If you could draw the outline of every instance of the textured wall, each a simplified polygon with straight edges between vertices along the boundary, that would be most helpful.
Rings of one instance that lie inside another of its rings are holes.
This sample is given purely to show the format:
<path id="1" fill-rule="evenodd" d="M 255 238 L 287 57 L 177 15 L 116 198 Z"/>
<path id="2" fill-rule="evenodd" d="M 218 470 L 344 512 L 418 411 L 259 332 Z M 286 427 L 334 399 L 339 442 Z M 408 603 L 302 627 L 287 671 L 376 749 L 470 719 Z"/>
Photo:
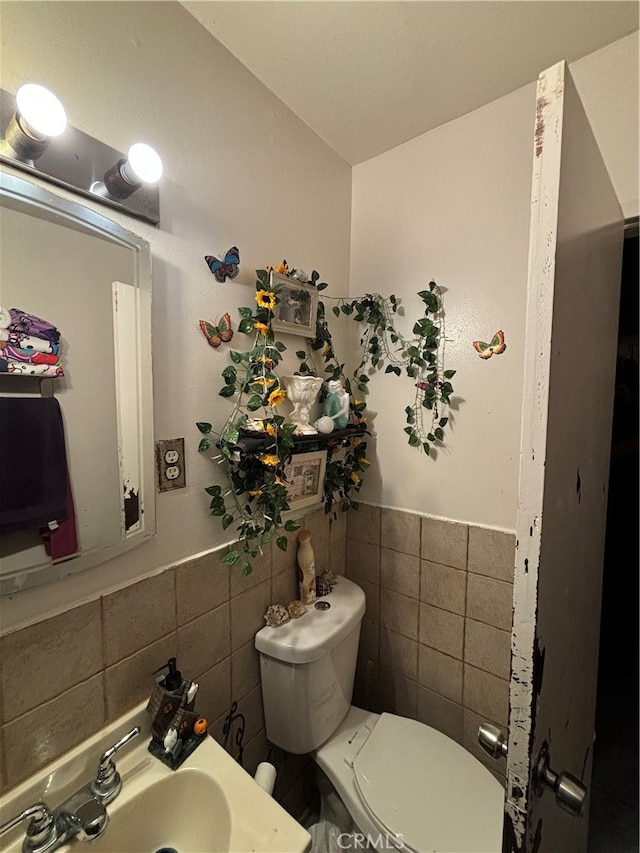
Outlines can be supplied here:
<path id="1" fill-rule="evenodd" d="M 214 352 L 198 330 L 198 319 L 216 320 L 227 310 L 237 323 L 236 307 L 253 302 L 256 269 L 284 258 L 309 272 L 316 267 L 339 295 L 348 291 L 351 169 L 235 59 L 180 6 L 174 3 L 2 2 L 2 86 L 11 92 L 30 79 L 51 87 L 65 103 L 71 124 L 122 151 L 140 137 L 158 147 L 166 166 L 161 189 L 161 224 L 158 229 L 109 211 L 108 215 L 150 242 L 153 261 L 153 341 L 155 438 L 186 437 L 187 489 L 157 496 L 157 537 L 121 558 L 42 590 L 28 591 L 2 604 L 2 631 L 32 621 L 124 585 L 187 557 L 197 555 L 231 538 L 210 515 L 203 487 L 220 480 L 220 470 L 197 451 L 196 420 L 221 425 L 232 404 L 219 397 L 220 373 L 228 362 L 224 346 Z M 240 275 L 232 282 L 217 284 L 203 260 L 205 254 L 220 254 L 236 243 L 241 251 Z M 250 339 L 239 336 L 238 347 L 246 347 Z"/>
<path id="2" fill-rule="evenodd" d="M 445 291 L 446 365 L 459 371 L 453 380 L 457 402 L 452 412 L 450 440 L 434 465 L 406 444 L 404 408 L 413 398 L 410 380 L 378 375 L 371 380 L 369 402 L 376 441 L 377 477 L 369 477 L 362 497 L 374 503 L 455 520 L 510 529 L 515 528 L 522 396 L 522 364 L 535 103 L 534 83 L 353 168 L 351 294 L 376 291 L 401 297 L 405 307 L 404 331 L 408 333 L 423 305 L 415 294 L 433 277 Z M 571 71 L 626 217 L 638 215 L 638 36 L 637 32 L 572 64 Z M 506 333 L 507 351 L 502 355 L 483 362 L 471 346 L 473 339 L 487 340 L 500 328 Z"/>
<path id="3" fill-rule="evenodd" d="M 254 647 L 254 635 L 264 624 L 263 614 L 272 602 L 288 603 L 298 597 L 295 538 L 293 532 L 287 552 L 269 549 L 246 578 L 220 562 L 222 552 L 179 564 L 121 590 L 0 638 L 0 790 L 9 789 L 150 695 L 155 670 L 175 655 L 184 677 L 200 683 L 196 709 L 210 721 L 212 734 L 222 743 L 222 725 L 233 700 L 238 700 L 238 711 L 245 715 L 245 766 L 252 774 L 257 764 L 267 758 L 258 655 Z M 305 517 L 304 524 L 311 531 L 318 569 L 344 573 L 346 516 L 330 527 L 328 517 L 321 511 Z M 309 797 L 307 761 L 276 751 L 273 757 L 280 771 L 276 797 L 296 815 Z M 230 737 L 229 750 L 237 757 L 234 741 Z"/>
<path id="4" fill-rule="evenodd" d="M 232 697 L 250 717 L 249 764 L 265 756 L 257 661 L 251 641 L 268 603 L 294 595 L 292 563 L 268 557 L 249 580 L 228 574 L 215 555 L 200 556 L 223 542 L 218 525 L 209 518 L 202 487 L 213 481 L 210 463 L 196 453 L 195 420 L 222 420 L 225 403 L 218 398 L 216 377 L 226 362 L 222 352 L 212 352 L 196 328 L 199 318 L 214 319 L 253 298 L 253 268 L 284 258 L 306 269 L 318 268 L 336 296 L 347 292 L 352 215 L 351 292 L 394 291 L 407 302 L 407 321 L 416 307 L 410 298 L 433 276 L 446 292 L 448 351 L 460 399 L 451 446 L 434 465 L 403 444 L 405 391 L 391 379 L 371 382 L 376 441 L 370 441 L 369 501 L 394 508 L 365 507 L 349 519 L 348 573 L 366 589 L 368 609 L 363 629 L 356 701 L 424 719 L 474 749 L 477 719 L 505 720 L 514 537 L 490 527 L 514 528 L 516 497 L 533 102 L 533 85 L 356 168 L 351 211 L 351 170 L 175 3 L 22 3 L 2 2 L 2 87 L 14 91 L 23 81 L 40 80 L 64 100 L 72 124 L 122 150 L 141 136 L 161 150 L 167 170 L 161 193 L 162 224 L 157 230 L 114 213 L 112 217 L 150 242 L 154 261 L 154 379 L 156 437 L 186 436 L 188 489 L 159 496 L 157 540 L 80 576 L 2 601 L 0 782 L 10 786 L 149 693 L 149 672 L 177 652 L 185 674 L 201 680 L 203 709 L 217 730 Z M 604 116 L 605 95 L 594 88 L 611 61 L 623 72 L 634 60 L 637 40 L 623 43 L 623 59 L 614 46 L 581 61 L 577 83 L 594 119 Z M 221 253 L 235 242 L 241 247 L 241 275 L 232 284 L 216 285 L 201 256 Z M 344 531 L 329 533 L 324 517 L 312 518 L 317 555 L 338 571 L 344 564 Z M 482 363 L 471 348 L 471 340 L 493 334 L 503 326 L 509 347 L 504 355 Z M 625 198 L 634 199 L 628 177 L 634 170 L 626 159 L 617 179 Z M 305 766 L 293 761 L 290 779 Z M 622 151 L 630 151 L 626 124 Z"/>
<path id="5" fill-rule="evenodd" d="M 458 370 L 452 381 L 455 391 L 446 446 L 434 462 L 407 445 L 405 407 L 412 403 L 415 390 L 410 379 L 378 374 L 369 383 L 370 422 L 376 433 L 377 480 L 369 477 L 362 498 L 377 504 L 461 521 L 514 529 L 516 509 L 522 386 L 522 339 L 524 331 L 533 124 L 535 90 L 533 84 L 354 168 L 350 288 L 353 294 L 367 292 L 393 293 L 403 301 L 405 317 L 398 320 L 398 327 L 408 336 L 424 305 L 416 295 L 433 278 L 444 291 L 445 325 L 445 367 Z M 482 361 L 471 345 L 473 340 L 488 340 L 501 328 L 506 334 L 507 352 Z"/>
<path id="6" fill-rule="evenodd" d="M 639 30 L 571 64 L 570 69 L 600 149 L 625 218 L 637 217 L 640 213 L 639 182 L 639 85 Z"/>

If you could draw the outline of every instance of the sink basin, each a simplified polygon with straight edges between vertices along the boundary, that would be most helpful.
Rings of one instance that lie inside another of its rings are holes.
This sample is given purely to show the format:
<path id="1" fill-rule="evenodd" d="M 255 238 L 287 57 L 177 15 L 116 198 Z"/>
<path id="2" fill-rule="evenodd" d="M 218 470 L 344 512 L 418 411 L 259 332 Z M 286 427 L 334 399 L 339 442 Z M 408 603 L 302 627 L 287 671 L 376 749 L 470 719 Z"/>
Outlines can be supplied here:
<path id="1" fill-rule="evenodd" d="M 216 853 L 231 849 L 231 810 L 221 786 L 205 772 L 188 766 L 160 779 L 123 801 L 119 808 L 116 800 L 110 810 L 110 820 L 105 833 L 91 844 L 91 850 L 100 853 L 144 853 L 169 848 L 179 852 L 201 850 Z M 72 850 L 70 843 L 65 849 Z"/>
<path id="2" fill-rule="evenodd" d="M 110 810 L 110 822 L 104 834 L 91 845 L 91 851 L 98 853 L 144 853 L 168 848 L 178 851 L 206 851 L 212 853 L 223 853 L 230 850 L 231 828 L 231 809 L 221 787 L 209 774 L 189 766 L 156 781 L 120 803 L 115 801 Z M 72 844 L 63 849 L 71 850 Z"/>
<path id="3" fill-rule="evenodd" d="M 88 846 L 76 838 L 57 849 L 63 853 L 153 853 L 172 851 L 182 853 L 304 853 L 310 849 L 310 835 L 283 809 L 211 738 L 206 736 L 202 743 L 175 772 L 148 753 L 149 722 L 144 703 L 0 798 L 0 812 L 4 821 L 41 799 L 54 809 L 94 776 L 100 754 L 134 726 L 141 725 L 141 734 L 114 756 L 122 779 L 122 792 L 107 807 L 109 822 L 103 834 Z M 23 825 L 0 838 L 0 853 L 21 853 L 25 829 Z"/>

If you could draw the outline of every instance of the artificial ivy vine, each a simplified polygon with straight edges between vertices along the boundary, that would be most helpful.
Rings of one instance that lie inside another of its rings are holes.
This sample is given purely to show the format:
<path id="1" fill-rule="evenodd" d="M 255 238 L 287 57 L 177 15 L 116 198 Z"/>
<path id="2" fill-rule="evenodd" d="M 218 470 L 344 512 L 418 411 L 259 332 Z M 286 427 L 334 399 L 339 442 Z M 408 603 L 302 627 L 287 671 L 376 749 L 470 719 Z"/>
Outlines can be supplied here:
<path id="1" fill-rule="evenodd" d="M 442 413 L 449 407 L 454 388 L 450 381 L 457 371 L 444 369 L 444 337 L 440 331 L 444 318 L 441 291 L 433 279 L 427 289 L 417 294 L 425 305 L 424 316 L 416 321 L 412 329 L 413 337 L 407 340 L 393 325 L 393 316 L 398 312 L 399 302 L 394 295 L 385 298 L 378 294 L 369 294 L 350 301 L 342 300 L 332 310 L 337 317 L 341 312 L 358 322 L 367 324 L 360 339 L 361 359 L 353 374 L 357 388 L 363 394 L 367 394 L 369 379 L 366 369 L 384 369 L 384 373 L 401 376 L 403 372 L 414 381 L 415 391 L 413 402 L 405 408 L 406 422 L 405 432 L 408 436 L 408 443 L 429 455 L 444 439 L 444 430 L 450 418 Z"/>
<path id="2" fill-rule="evenodd" d="M 219 434 L 208 421 L 196 424 L 203 436 L 198 448 L 202 453 L 214 446 L 219 452 L 213 459 L 223 465 L 229 486 L 225 491 L 218 484 L 207 487 L 211 514 L 220 518 L 224 530 L 234 524 L 239 544 L 230 547 L 222 562 L 242 566 L 243 575 L 252 572 L 251 559 L 258 557 L 275 533 L 277 547 L 287 551 L 288 539 L 283 531 L 299 530 L 298 522 L 282 519 L 288 509 L 286 467 L 295 447 L 294 424 L 287 423 L 277 409 L 287 397 L 277 373 L 286 345 L 275 337 L 271 322 L 282 285 L 270 285 L 269 270 L 257 270 L 255 308 L 241 307 L 238 331 L 253 337 L 253 346 L 249 351 L 229 350 L 231 363 L 222 372 L 224 384 L 219 393 L 222 397 L 235 398 L 233 409 Z M 365 428 L 365 402 L 353 398 L 352 385 L 363 395 L 367 395 L 369 379 L 366 371 L 381 369 L 399 376 L 404 372 L 415 381 L 416 392 L 413 404 L 405 408 L 409 444 L 429 454 L 432 446 L 442 442 L 448 418 L 442 415 L 443 406 L 448 406 L 453 389 L 449 381 L 456 371 L 440 371 L 442 356 L 440 327 L 433 321 L 441 315 L 441 296 L 435 282 L 430 282 L 428 291 L 418 293 L 425 305 L 425 314 L 413 327 L 414 338 L 406 341 L 393 325 L 392 317 L 400 304 L 394 295 L 386 299 L 376 293 L 352 300 L 338 299 L 332 313 L 339 317 L 340 313 L 366 324 L 361 340 L 361 360 L 350 383 L 335 352 L 323 302 L 319 300 L 315 336 L 304 350 L 297 350 L 300 374 L 316 373 L 315 355 L 323 359 L 326 379 L 340 379 L 350 397 L 350 422 L 348 430 L 318 438 L 319 446 L 328 448 L 324 488 L 324 510 L 332 515 L 359 507 L 354 497 L 362 486 L 362 475 L 370 464 L 366 457 Z M 314 270 L 308 283 L 323 291 L 327 286 Z M 293 276 L 284 262 L 275 271 Z M 259 412 L 265 413 L 259 420 L 251 416 Z"/>
<path id="3" fill-rule="evenodd" d="M 291 519 L 283 521 L 283 513 L 289 510 L 285 469 L 295 447 L 294 434 L 295 426 L 278 413 L 278 408 L 286 398 L 286 391 L 281 385 L 277 370 L 287 346 L 277 339 L 271 326 L 274 310 L 282 285 L 270 286 L 268 270 L 257 270 L 255 309 L 241 306 L 238 331 L 253 337 L 253 347 L 247 351 L 230 350 L 231 363 L 222 372 L 224 384 L 219 393 L 222 397 L 235 398 L 234 407 L 221 432 L 217 433 L 209 422 L 198 422 L 197 427 L 204 436 L 197 448 L 203 452 L 214 446 L 220 451 L 214 459 L 223 465 L 230 486 L 224 493 L 220 485 L 208 486 L 205 491 L 211 496 L 210 513 L 220 518 L 224 530 L 234 524 L 240 545 L 230 548 L 222 561 L 230 565 L 241 565 L 243 574 L 252 572 L 251 559 L 258 557 L 275 533 L 278 548 L 286 552 L 289 540 L 281 530 L 291 532 L 299 529 L 299 524 Z M 327 513 L 357 508 L 354 496 L 362 485 L 362 474 L 369 465 L 366 455 L 366 446 L 358 431 L 353 435 L 330 436 L 322 442 L 328 453 L 324 485 L 324 506 Z M 350 395 L 350 419 L 352 426 L 364 426 L 364 402 L 357 403 Z M 322 338 L 313 340 L 313 346 L 319 348 L 332 339 L 325 325 L 323 309 L 319 309 L 318 330 L 322 328 Z M 330 369 L 330 378 L 341 378 L 348 391 L 350 385 L 342 373 L 342 366 L 336 362 Z M 314 270 L 310 283 L 320 291 L 327 287 Z M 264 415 L 258 420 L 252 416 L 259 412 Z"/>

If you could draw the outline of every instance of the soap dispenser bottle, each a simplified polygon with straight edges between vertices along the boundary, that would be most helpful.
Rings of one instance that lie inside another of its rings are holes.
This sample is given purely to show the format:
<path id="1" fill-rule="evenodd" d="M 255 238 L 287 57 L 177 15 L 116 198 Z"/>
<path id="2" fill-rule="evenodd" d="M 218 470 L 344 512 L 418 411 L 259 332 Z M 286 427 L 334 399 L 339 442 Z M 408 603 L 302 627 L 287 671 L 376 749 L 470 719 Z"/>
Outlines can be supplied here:
<path id="1" fill-rule="evenodd" d="M 152 737 L 148 747 L 149 752 L 173 770 L 177 769 L 203 740 L 208 728 L 207 721 L 196 713 L 194 709 L 196 695 L 198 691 L 198 684 L 184 679 L 177 667 L 176 657 L 172 657 L 153 674 L 166 670 L 165 674 L 158 677 L 146 708 L 151 716 L 151 729 Z"/>
<path id="2" fill-rule="evenodd" d="M 168 672 L 162 679 L 164 689 L 168 692 L 174 693 L 182 687 L 183 681 L 181 672 L 177 668 L 177 660 L 175 657 L 171 657 L 166 664 L 162 666 L 153 673 L 156 674 L 164 669 L 168 668 Z"/>
<path id="3" fill-rule="evenodd" d="M 168 668 L 168 673 L 158 678 L 146 709 L 152 716 L 151 729 L 154 738 L 162 742 L 173 719 L 181 706 L 184 706 L 184 700 L 192 683 L 183 680 L 181 672 L 177 668 L 176 657 L 171 657 L 168 662 L 156 670 L 154 674 Z"/>

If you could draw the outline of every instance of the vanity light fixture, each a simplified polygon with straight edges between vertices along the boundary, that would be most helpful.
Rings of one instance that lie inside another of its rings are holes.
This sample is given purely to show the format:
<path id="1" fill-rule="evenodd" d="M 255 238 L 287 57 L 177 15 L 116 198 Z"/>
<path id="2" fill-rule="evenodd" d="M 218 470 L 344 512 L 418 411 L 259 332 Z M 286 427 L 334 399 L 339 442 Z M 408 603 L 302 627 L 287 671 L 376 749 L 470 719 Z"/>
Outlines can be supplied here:
<path id="1" fill-rule="evenodd" d="M 69 124 L 62 104 L 54 94 L 38 83 L 26 83 L 14 95 L 0 88 L 0 166 L 18 170 L 37 179 L 48 181 L 100 204 L 155 225 L 160 221 L 159 181 L 162 174 L 162 160 L 148 144 L 137 143 L 125 154 Z"/>
<path id="2" fill-rule="evenodd" d="M 27 83 L 20 87 L 16 95 L 16 109 L 7 128 L 3 142 L 23 161 L 32 163 L 42 155 L 52 139 L 61 135 L 67 127 L 67 117 L 62 103 L 51 91 L 39 84 Z"/>
<path id="3" fill-rule="evenodd" d="M 155 150 L 146 143 L 139 142 L 132 145 L 128 151 L 127 158 L 122 158 L 109 169 L 105 173 L 102 181 L 96 182 L 90 187 L 92 192 L 103 197 L 117 199 L 125 199 L 137 190 L 144 184 L 155 184 L 160 180 L 163 170 L 162 160 Z"/>

